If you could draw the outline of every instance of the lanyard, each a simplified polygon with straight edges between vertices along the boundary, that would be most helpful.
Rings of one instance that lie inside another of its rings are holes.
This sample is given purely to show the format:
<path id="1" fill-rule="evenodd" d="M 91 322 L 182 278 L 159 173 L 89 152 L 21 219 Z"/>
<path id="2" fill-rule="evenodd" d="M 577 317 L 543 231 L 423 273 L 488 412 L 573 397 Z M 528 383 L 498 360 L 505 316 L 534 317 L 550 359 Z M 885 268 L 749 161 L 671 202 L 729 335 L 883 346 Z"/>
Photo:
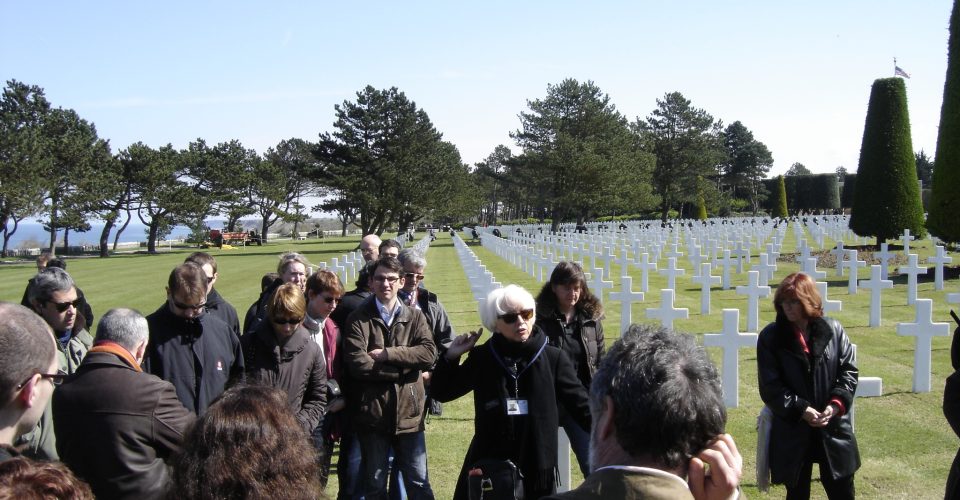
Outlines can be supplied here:
<path id="1" fill-rule="evenodd" d="M 543 343 L 535 355 L 531 359 L 529 363 L 521 370 L 517 371 L 516 375 L 510 372 L 503 360 L 494 348 L 492 342 L 489 343 L 490 349 L 495 359 L 509 376 L 514 380 L 514 397 L 519 398 L 518 378 L 524 372 L 534 363 L 544 350 L 547 344 L 546 339 L 544 339 Z M 516 363 L 513 367 L 516 368 Z"/>

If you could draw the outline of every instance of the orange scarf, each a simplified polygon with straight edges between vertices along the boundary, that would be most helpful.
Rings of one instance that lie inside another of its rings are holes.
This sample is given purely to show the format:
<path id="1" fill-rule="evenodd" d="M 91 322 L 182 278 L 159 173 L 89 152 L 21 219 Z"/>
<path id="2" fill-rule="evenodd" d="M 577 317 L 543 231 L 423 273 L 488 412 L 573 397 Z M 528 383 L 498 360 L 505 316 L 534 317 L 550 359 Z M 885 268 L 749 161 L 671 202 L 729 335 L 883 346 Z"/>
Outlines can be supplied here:
<path id="1" fill-rule="evenodd" d="M 114 354 L 118 356 L 134 369 L 139 372 L 143 371 L 131 353 L 126 349 L 117 343 L 110 341 L 99 341 L 88 351 L 92 353 L 101 352 Z"/>

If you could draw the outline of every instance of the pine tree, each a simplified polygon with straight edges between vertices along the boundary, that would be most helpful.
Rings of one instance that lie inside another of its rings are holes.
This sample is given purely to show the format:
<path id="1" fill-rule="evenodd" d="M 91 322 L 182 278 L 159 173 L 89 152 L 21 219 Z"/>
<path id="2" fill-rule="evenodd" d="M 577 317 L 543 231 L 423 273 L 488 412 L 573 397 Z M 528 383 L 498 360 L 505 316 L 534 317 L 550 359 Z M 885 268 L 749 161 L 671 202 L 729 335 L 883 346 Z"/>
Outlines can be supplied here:
<path id="1" fill-rule="evenodd" d="M 857 187 L 851 212 L 850 227 L 859 236 L 875 236 L 879 243 L 896 236 L 908 229 L 919 237 L 925 235 L 924 221 L 911 138 L 905 86 L 903 79 L 894 77 L 876 80 L 872 87 L 866 118 L 857 177 Z"/>
<path id="2" fill-rule="evenodd" d="M 927 226 L 932 234 L 945 241 L 960 242 L 960 198 L 956 191 L 960 183 L 960 3 L 955 0 L 949 26 L 948 61 L 934 166 L 931 197 L 927 222 Z"/>

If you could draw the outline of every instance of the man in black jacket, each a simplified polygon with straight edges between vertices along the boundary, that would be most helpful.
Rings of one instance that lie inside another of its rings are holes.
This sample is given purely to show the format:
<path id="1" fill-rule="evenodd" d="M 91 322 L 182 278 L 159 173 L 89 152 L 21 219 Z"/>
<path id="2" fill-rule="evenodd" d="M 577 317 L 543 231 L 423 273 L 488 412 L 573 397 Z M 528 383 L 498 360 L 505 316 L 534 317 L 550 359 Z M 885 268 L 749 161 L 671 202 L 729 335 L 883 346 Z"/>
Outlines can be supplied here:
<path id="1" fill-rule="evenodd" d="M 218 278 L 218 273 L 216 260 L 207 252 L 193 252 L 184 262 L 192 262 L 200 266 L 205 275 L 207 286 L 207 292 L 205 308 L 208 314 L 218 317 L 231 328 L 235 335 L 240 336 L 240 326 L 237 312 L 235 308 L 220 295 L 214 286 Z"/>
<path id="2" fill-rule="evenodd" d="M 103 316 L 98 324 L 96 342 L 77 371 L 54 394 L 53 417 L 58 436 L 57 447 L 61 459 L 79 476 L 89 483 L 97 498 L 126 499 L 162 498 L 169 476 L 167 462 L 179 448 L 185 429 L 196 417 L 180 403 L 173 385 L 141 370 L 140 366 L 148 345 L 148 327 L 146 319 L 136 311 L 129 309 L 112 309 Z"/>
<path id="3" fill-rule="evenodd" d="M 227 324 L 210 314 L 205 314 L 206 277 L 199 266 L 188 262 L 177 266 L 169 276 L 167 291 L 167 301 L 156 311 L 147 317 L 150 333 L 150 339 L 144 363 L 144 370 L 174 384 L 178 397 L 185 407 L 199 415 L 203 413 L 212 401 L 223 392 L 230 381 L 241 378 L 243 373 L 243 359 L 239 340 L 232 332 Z"/>

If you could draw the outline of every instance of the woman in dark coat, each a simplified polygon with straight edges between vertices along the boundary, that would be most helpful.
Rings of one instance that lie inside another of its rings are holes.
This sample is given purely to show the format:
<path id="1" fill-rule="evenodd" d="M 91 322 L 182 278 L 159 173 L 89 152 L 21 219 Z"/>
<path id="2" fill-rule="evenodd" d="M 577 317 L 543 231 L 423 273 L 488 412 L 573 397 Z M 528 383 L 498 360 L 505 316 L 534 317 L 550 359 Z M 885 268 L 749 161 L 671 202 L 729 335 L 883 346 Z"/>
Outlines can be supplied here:
<path id="1" fill-rule="evenodd" d="M 455 339 L 438 364 L 432 378 L 431 395 L 444 403 L 474 391 L 475 434 L 468 450 L 454 495 L 455 499 L 468 499 L 466 475 L 471 465 L 480 460 L 510 460 L 521 470 L 526 498 L 534 499 L 554 493 L 556 486 L 558 408 L 561 404 L 581 427 L 589 429 L 590 417 L 586 392 L 577 378 L 569 359 L 558 348 L 549 345 L 543 332 L 534 328 L 534 298 L 525 290 L 513 284 L 490 293 L 480 312 L 482 324 L 493 331 L 492 339 L 475 347 L 481 331 L 460 335 Z M 469 350 L 469 356 L 463 364 L 458 363 L 460 356 Z"/>
<path id="2" fill-rule="evenodd" d="M 288 397 L 288 404 L 302 427 L 309 434 L 318 426 L 324 414 L 326 405 L 326 366 L 320 346 L 311 340 L 309 334 L 303 325 L 306 309 L 305 297 L 296 284 L 287 283 L 278 287 L 267 303 L 267 321 L 263 321 L 252 331 L 245 334 L 241 337 L 247 379 L 249 383 L 275 387 L 285 391 Z"/>
<path id="3" fill-rule="evenodd" d="M 583 387 L 588 390 L 605 349 L 602 322 L 602 306 L 598 298 L 589 290 L 582 267 L 576 262 L 560 261 L 554 269 L 548 282 L 544 284 L 537 298 L 536 326 L 546 334 L 550 344 L 558 347 L 568 356 Z M 561 407 L 560 412 L 560 424 L 565 430 L 584 476 L 589 475 L 589 429 L 580 427 Z"/>
<path id="4" fill-rule="evenodd" d="M 854 498 L 854 474 L 860 465 L 860 458 L 849 412 L 851 408 L 858 381 L 858 370 L 854 363 L 852 346 L 839 321 L 822 316 L 822 300 L 811 277 L 801 273 L 793 273 L 785 278 L 775 291 L 774 304 L 777 314 L 776 321 L 763 329 L 759 336 L 757 357 L 760 396 L 773 413 L 769 453 L 772 482 L 786 485 L 788 499 L 807 499 L 810 494 L 810 482 L 813 463 L 819 463 L 821 482 L 830 499 Z"/>
<path id="5" fill-rule="evenodd" d="M 955 372 L 948 376 L 945 383 L 943 399 L 943 411 L 946 418 L 953 431 L 960 437 L 960 318 L 951 310 L 951 314 L 959 327 L 954 331 L 951 349 L 951 361 Z M 947 480 L 945 496 L 945 500 L 960 500 L 960 451 L 958 451 L 952 464 Z"/>

